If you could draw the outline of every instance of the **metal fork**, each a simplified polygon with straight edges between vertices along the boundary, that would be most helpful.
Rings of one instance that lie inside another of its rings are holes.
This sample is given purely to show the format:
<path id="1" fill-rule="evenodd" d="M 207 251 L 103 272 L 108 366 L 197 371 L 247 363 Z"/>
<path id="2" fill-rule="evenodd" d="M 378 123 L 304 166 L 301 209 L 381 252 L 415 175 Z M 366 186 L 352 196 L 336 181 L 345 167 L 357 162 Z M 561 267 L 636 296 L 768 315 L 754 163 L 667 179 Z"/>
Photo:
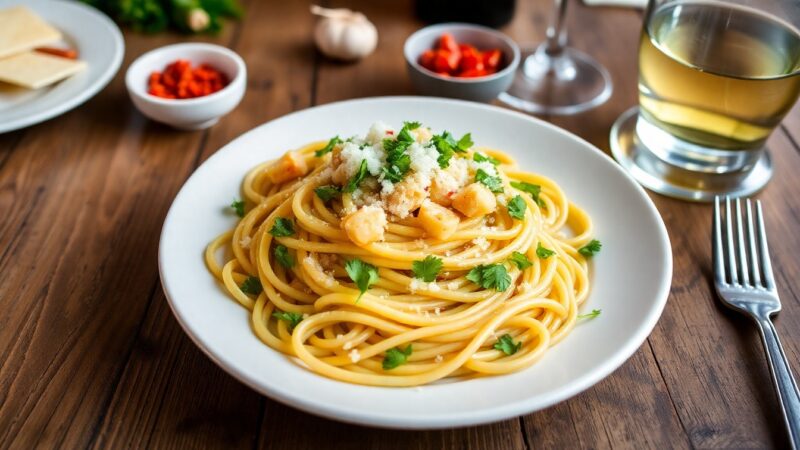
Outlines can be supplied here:
<path id="1" fill-rule="evenodd" d="M 764 223 L 761 202 L 756 200 L 755 227 L 751 200 L 747 198 L 745 218 L 742 211 L 742 200 L 735 199 L 735 220 L 732 220 L 731 197 L 725 198 L 725 215 L 723 219 L 720 208 L 720 197 L 715 197 L 712 248 L 713 254 L 716 290 L 724 305 L 752 318 L 758 326 L 766 352 L 769 366 L 788 430 L 790 443 L 795 450 L 800 443 L 800 394 L 776 331 L 770 317 L 780 311 L 781 307 L 770 260 Z"/>

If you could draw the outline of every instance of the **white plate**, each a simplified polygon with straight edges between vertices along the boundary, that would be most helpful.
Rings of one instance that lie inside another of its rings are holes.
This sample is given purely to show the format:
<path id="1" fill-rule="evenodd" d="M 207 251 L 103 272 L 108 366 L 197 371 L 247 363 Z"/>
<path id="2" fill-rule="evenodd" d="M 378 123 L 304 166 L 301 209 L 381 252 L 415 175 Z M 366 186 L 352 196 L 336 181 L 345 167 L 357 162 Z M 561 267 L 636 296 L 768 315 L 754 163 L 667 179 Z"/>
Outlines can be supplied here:
<path id="1" fill-rule="evenodd" d="M 67 44 L 78 50 L 79 58 L 87 63 L 87 67 L 79 73 L 56 84 L 36 90 L 20 88 L 8 84 L 0 83 L 0 133 L 6 132 L 26 127 L 46 120 L 59 115 L 81 104 L 93 96 L 111 80 L 119 68 L 124 54 L 124 42 L 119 29 L 109 18 L 95 9 L 79 2 L 55 0 L 0 0 L 0 9 L 22 4 L 30 8 L 49 23 L 60 30 Z"/>
<path id="2" fill-rule="evenodd" d="M 666 302 L 672 274 L 672 257 L 667 232 L 658 212 L 642 188 L 606 155 L 577 137 L 554 126 L 522 114 L 478 103 L 418 97 L 389 97 L 347 101 L 308 109 L 271 121 L 239 137 L 209 158 L 186 182 L 169 211 L 160 237 L 159 262 L 162 284 L 177 319 L 196 344 L 227 372 L 261 393 L 302 410 L 341 421 L 395 428 L 444 428 L 497 421 L 545 408 L 583 391 L 614 371 L 643 343 L 657 321 Z M 202 256 L 205 246 L 215 237 L 235 225 L 235 218 L 224 210 L 238 194 L 243 176 L 252 166 L 311 141 L 364 133 L 376 119 L 398 126 L 402 121 L 417 120 L 437 130 L 448 130 L 458 135 L 471 131 L 475 143 L 508 151 L 524 168 L 547 175 L 557 181 L 570 199 L 587 210 L 594 220 L 597 238 L 604 244 L 601 252 L 594 258 L 592 292 L 583 310 L 602 309 L 601 317 L 583 322 L 531 368 L 514 374 L 413 388 L 364 387 L 331 380 L 313 373 L 260 342 L 250 328 L 248 312 L 228 297 L 205 268 Z"/>

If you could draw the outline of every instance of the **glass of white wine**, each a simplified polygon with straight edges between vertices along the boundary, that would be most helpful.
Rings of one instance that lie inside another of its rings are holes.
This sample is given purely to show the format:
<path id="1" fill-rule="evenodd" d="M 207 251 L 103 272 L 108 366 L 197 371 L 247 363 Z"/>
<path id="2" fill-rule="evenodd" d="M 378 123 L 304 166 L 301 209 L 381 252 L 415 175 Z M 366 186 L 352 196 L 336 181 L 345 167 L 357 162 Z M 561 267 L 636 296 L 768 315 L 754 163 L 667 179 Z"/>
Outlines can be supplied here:
<path id="1" fill-rule="evenodd" d="M 615 158 L 645 187 L 663 194 L 696 201 L 710 201 L 716 195 L 725 194 L 739 196 L 752 194 L 765 186 L 772 174 L 772 165 L 764 143 L 796 101 L 800 92 L 800 1 L 791 0 L 649 0 L 639 47 L 639 106 L 622 114 L 611 130 L 611 148 Z"/>

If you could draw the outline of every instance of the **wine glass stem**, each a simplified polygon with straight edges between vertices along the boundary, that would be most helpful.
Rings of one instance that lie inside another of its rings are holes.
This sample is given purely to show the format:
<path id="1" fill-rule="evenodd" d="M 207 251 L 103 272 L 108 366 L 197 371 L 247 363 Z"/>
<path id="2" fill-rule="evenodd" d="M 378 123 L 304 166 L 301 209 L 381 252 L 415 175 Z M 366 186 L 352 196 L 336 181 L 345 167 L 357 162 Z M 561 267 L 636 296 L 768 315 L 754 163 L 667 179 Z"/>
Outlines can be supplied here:
<path id="1" fill-rule="evenodd" d="M 545 51 L 550 55 L 556 55 L 562 52 L 566 41 L 566 31 L 564 28 L 564 23 L 567 5 L 567 0 L 554 0 L 554 11 L 549 25 L 546 34 L 547 37 L 545 45 Z"/>

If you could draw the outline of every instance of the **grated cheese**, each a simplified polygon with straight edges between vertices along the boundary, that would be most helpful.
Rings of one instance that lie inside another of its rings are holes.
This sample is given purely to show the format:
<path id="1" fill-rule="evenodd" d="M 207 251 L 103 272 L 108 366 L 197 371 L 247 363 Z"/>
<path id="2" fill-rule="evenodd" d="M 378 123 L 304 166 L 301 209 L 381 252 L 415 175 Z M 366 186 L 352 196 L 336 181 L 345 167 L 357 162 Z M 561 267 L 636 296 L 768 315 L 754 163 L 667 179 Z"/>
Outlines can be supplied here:
<path id="1" fill-rule="evenodd" d="M 349 359 L 350 357 L 351 362 L 356 363 L 361 359 L 361 355 L 357 349 L 354 349 L 348 353 Z"/>

